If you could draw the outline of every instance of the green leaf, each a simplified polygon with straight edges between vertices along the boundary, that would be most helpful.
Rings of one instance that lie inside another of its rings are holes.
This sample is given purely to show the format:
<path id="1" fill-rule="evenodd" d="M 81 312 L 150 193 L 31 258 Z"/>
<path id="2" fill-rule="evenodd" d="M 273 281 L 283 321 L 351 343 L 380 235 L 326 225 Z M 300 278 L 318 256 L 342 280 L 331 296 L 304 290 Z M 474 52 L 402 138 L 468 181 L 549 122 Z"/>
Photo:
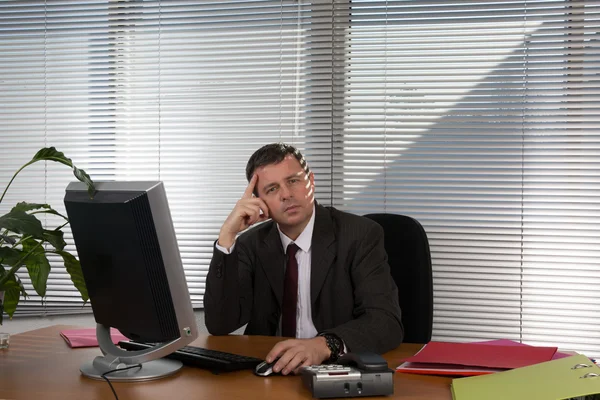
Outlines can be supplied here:
<path id="1" fill-rule="evenodd" d="M 21 250 L 7 247 L 0 247 L 0 261 L 4 264 L 9 266 L 9 268 L 15 265 L 21 258 L 25 256 L 26 253 Z"/>
<path id="2" fill-rule="evenodd" d="M 36 292 L 39 296 L 44 297 L 46 292 L 47 282 L 51 267 L 44 250 L 42 246 L 40 246 L 24 260 L 25 266 L 26 266 L 33 286 Z M 29 239 L 24 241 L 23 242 L 23 251 L 28 253 L 36 247 L 40 243 L 33 239 Z"/>
<path id="3" fill-rule="evenodd" d="M 8 288 L 18 288 L 21 293 L 24 297 L 28 297 L 28 295 L 22 282 L 19 277 L 15 274 L 9 278 L 8 279 L 2 290 L 6 290 Z M 5 266 L 0 265 L 0 270 L 5 271 Z"/>
<path id="4" fill-rule="evenodd" d="M 53 147 L 48 148 L 44 148 L 38 151 L 31 161 L 32 162 L 40 161 L 41 160 L 58 162 L 70 166 L 73 170 L 74 176 L 80 181 L 85 183 L 87 186 L 88 193 L 91 199 L 95 193 L 95 188 L 93 182 L 89 176 L 85 171 L 74 166 L 71 160 L 64 155 L 64 153 L 58 151 Z"/>
<path id="5" fill-rule="evenodd" d="M 35 213 L 44 213 L 56 215 L 68 220 L 68 218 L 55 210 L 49 205 L 47 204 L 29 203 L 25 202 L 21 202 L 13 207 L 11 211 L 22 211 L 27 212 L 29 211 L 43 209 Z"/>
<path id="6" fill-rule="evenodd" d="M 73 166 L 73 172 L 75 177 L 80 181 L 86 184 L 89 197 L 92 198 L 95 194 L 96 190 L 93 182 L 89 175 L 82 169 L 76 168 L 78 167 Z"/>
<path id="7" fill-rule="evenodd" d="M 42 224 L 36 217 L 18 209 L 17 211 L 12 211 L 0 217 L 0 229 L 6 229 L 13 232 L 32 236 L 38 238 L 42 238 L 43 230 Z"/>
<path id="8" fill-rule="evenodd" d="M 0 273 L 0 278 L 4 276 L 6 273 L 6 271 L 5 266 L 0 263 Z M 9 284 L 5 283 L 4 284 L 0 286 L 0 296 L 4 290 L 9 286 L 7 285 Z M 0 257 L 0 262 L 3 260 Z M 10 279 L 9 277 L 8 279 Z"/>
<path id="9" fill-rule="evenodd" d="M 4 301 L 2 306 L 4 310 L 3 311 L 7 313 L 11 319 L 17 307 L 20 297 L 22 293 L 24 298 L 27 297 L 24 286 L 19 278 L 14 276 L 7 281 L 6 286 L 5 292 Z"/>
<path id="10" fill-rule="evenodd" d="M 51 147 L 47 148 L 43 148 L 38 151 L 34 156 L 31 161 L 32 162 L 43 161 L 41 160 L 59 162 L 68 166 L 73 167 L 72 161 L 64 155 L 64 153 L 57 151 L 55 147 Z"/>
<path id="11" fill-rule="evenodd" d="M 18 288 L 10 288 L 5 291 L 4 301 L 3 304 L 4 311 L 11 319 L 20 300 L 20 292 Z"/>
<path id="12" fill-rule="evenodd" d="M 63 258 L 65 267 L 70 276 L 73 283 L 80 293 L 83 300 L 88 301 L 89 297 L 85 283 L 80 263 L 73 255 L 65 251 L 56 251 L 55 253 L 60 255 Z"/>
<path id="13" fill-rule="evenodd" d="M 66 243 L 63 238 L 64 235 L 62 231 L 58 230 L 44 230 L 43 235 L 43 239 L 45 240 L 51 244 L 57 249 L 55 250 L 63 250 L 66 245 Z"/>
<path id="14" fill-rule="evenodd" d="M 29 211 L 43 208 L 44 209 L 52 209 L 50 208 L 52 207 L 47 204 L 31 203 L 23 202 L 19 202 L 13 207 L 11 211 L 20 211 L 27 212 Z"/>

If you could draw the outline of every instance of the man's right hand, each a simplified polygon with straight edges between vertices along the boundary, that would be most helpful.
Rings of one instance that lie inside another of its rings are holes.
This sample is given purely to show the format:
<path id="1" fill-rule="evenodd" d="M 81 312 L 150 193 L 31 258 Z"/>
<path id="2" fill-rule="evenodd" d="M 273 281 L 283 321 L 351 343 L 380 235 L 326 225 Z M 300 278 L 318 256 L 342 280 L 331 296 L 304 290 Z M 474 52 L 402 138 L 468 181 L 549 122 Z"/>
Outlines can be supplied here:
<path id="1" fill-rule="evenodd" d="M 258 176 L 254 174 L 242 196 L 233 209 L 225 221 L 221 228 L 218 240 L 219 245 L 228 249 L 232 246 L 238 233 L 259 222 L 265 221 L 269 218 L 268 209 L 265 202 L 253 195 Z"/>

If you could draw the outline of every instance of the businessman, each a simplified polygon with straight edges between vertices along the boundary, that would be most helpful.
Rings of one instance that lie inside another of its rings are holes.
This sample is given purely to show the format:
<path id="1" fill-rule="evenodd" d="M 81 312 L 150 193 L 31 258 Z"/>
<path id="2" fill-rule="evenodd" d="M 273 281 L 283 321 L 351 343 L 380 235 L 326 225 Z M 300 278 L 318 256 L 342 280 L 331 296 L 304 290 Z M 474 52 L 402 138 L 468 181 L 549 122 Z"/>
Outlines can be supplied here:
<path id="1" fill-rule="evenodd" d="M 269 362 L 277 360 L 273 370 L 283 374 L 298 373 L 301 367 L 335 360 L 346 351 L 369 351 L 383 353 L 396 347 L 402 342 L 403 334 L 397 288 L 391 276 L 383 243 L 383 230 L 378 224 L 366 218 L 319 205 L 314 199 L 314 177 L 301 153 L 293 146 L 277 143 L 263 146 L 250 157 L 246 169 L 248 186 L 222 226 L 216 243 L 207 278 L 204 300 L 206 326 L 212 335 L 228 334 L 246 324 L 245 335 L 276 335 L 295 338 L 278 342 L 265 358 Z"/>

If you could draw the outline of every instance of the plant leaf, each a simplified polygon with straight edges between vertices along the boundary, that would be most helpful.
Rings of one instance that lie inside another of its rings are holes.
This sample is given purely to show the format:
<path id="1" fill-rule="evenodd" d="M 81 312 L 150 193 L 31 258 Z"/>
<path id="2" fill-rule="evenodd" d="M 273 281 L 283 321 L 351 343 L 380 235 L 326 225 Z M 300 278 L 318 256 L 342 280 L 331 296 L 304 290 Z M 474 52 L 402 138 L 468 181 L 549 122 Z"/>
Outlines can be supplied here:
<path id="1" fill-rule="evenodd" d="M 40 149 L 34 156 L 31 162 L 36 162 L 41 160 L 52 161 L 58 162 L 70 166 L 73 170 L 74 176 L 80 181 L 86 184 L 88 193 L 91 199 L 95 193 L 95 189 L 94 184 L 90 177 L 85 171 L 74 166 L 71 160 L 64 155 L 64 153 L 58 151 L 53 147 Z"/>
<path id="2" fill-rule="evenodd" d="M 4 266 L 0 263 L 0 278 L 4 276 L 6 274 L 6 270 Z M 0 296 L 2 295 L 2 293 L 8 286 L 8 284 L 2 284 L 4 285 L 0 286 Z M 1 316 L 2 310 L 0 309 L 0 318 Z M 0 306 L 1 308 L 1 302 L 1 297 L 0 298 Z M 1 257 L 0 259 L 0 262 L 2 261 Z M 8 279 L 10 279 L 9 277 Z"/>
<path id="3" fill-rule="evenodd" d="M 6 290 L 5 289 L 10 287 L 14 287 L 18 288 L 21 293 L 24 297 L 28 297 L 28 295 L 22 282 L 20 278 L 15 274 L 14 275 L 10 277 L 2 290 Z M 5 271 L 5 265 L 0 265 L 0 271 Z"/>
<path id="4" fill-rule="evenodd" d="M 67 243 L 63 240 L 63 232 L 59 230 L 48 230 L 42 229 L 41 237 L 37 235 L 37 228 L 35 232 L 28 233 L 26 232 L 18 232 L 20 233 L 24 233 L 46 241 L 53 245 L 57 250 L 62 250 Z M 25 212 L 27 215 L 32 216 L 31 214 L 27 214 L 26 212 L 34 209 L 43 208 L 47 209 L 45 212 L 56 214 L 66 219 L 65 217 L 55 211 L 47 204 L 39 204 L 20 202 L 12 209 L 10 214 L 12 213 L 22 217 L 21 212 Z"/>
<path id="5" fill-rule="evenodd" d="M 11 287 L 6 290 L 5 293 L 3 305 L 4 312 L 11 318 L 12 318 L 20 299 L 20 292 L 18 288 Z"/>
<path id="6" fill-rule="evenodd" d="M 22 211 L 26 212 L 34 210 L 43 209 L 36 213 L 44 213 L 56 215 L 68 220 L 68 218 L 55 210 L 49 205 L 47 204 L 21 202 L 13 207 L 11 211 Z"/>
<path id="7" fill-rule="evenodd" d="M 24 286 L 19 278 L 15 276 L 13 276 L 6 282 L 6 286 L 4 300 L 2 306 L 4 310 L 11 319 L 17 307 L 18 303 L 20 299 L 20 294 L 23 294 L 23 297 L 27 297 Z"/>
<path id="8" fill-rule="evenodd" d="M 57 250 L 63 250 L 66 245 L 66 243 L 63 238 L 64 236 L 63 232 L 59 230 L 44 230 L 43 235 L 43 239 L 50 243 Z"/>
<path id="9" fill-rule="evenodd" d="M 13 232 L 32 236 L 38 238 L 42 238 L 43 230 L 42 224 L 36 217 L 18 209 L 17 211 L 12 211 L 0 217 L 0 229 L 6 229 Z"/>
<path id="10" fill-rule="evenodd" d="M 44 297 L 46 292 L 47 282 L 51 267 L 46 255 L 43 247 L 39 246 L 39 248 L 32 253 L 24 260 L 25 266 L 26 266 L 33 286 L 36 292 L 39 296 Z M 33 239 L 29 239 L 24 241 L 23 242 L 23 252 L 29 252 L 40 243 Z"/>
<path id="11" fill-rule="evenodd" d="M 0 247 L 0 260 L 4 265 L 8 265 L 10 269 L 13 266 L 26 254 L 22 250 L 5 247 Z"/>
<path id="12" fill-rule="evenodd" d="M 47 147 L 39 150 L 34 156 L 30 162 L 35 162 L 43 160 L 48 161 L 52 161 L 59 162 L 68 166 L 73 167 L 72 161 L 54 147 Z"/>
<path id="13" fill-rule="evenodd" d="M 82 271 L 80 263 L 73 255 L 65 251 L 56 251 L 55 253 L 60 255 L 63 258 L 65 267 L 70 276 L 73 283 L 80 293 L 83 300 L 87 302 L 89 298 Z"/>
<path id="14" fill-rule="evenodd" d="M 73 166 L 73 172 L 75 177 L 80 181 L 85 183 L 86 184 L 89 197 L 92 198 L 95 194 L 96 190 L 93 182 L 89 175 L 82 169 L 76 168 L 78 167 Z"/>
<path id="15" fill-rule="evenodd" d="M 42 208 L 47 209 L 52 209 L 50 208 L 52 207 L 47 204 L 31 203 L 23 202 L 19 202 L 13 207 L 11 211 L 21 211 L 26 212 Z"/>

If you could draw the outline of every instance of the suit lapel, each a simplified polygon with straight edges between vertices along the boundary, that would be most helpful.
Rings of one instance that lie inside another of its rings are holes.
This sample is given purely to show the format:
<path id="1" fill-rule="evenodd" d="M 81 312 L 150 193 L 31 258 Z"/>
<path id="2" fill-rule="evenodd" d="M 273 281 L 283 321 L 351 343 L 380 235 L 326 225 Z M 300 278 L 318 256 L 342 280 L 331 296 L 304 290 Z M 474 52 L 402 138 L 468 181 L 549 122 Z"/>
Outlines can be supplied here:
<path id="1" fill-rule="evenodd" d="M 316 204 L 316 211 L 315 222 L 311 245 L 312 249 L 311 270 L 311 302 L 313 310 L 317 298 L 321 290 L 328 272 L 331 267 L 336 256 L 335 238 L 332 220 L 328 210 Z"/>
<path id="2" fill-rule="evenodd" d="M 280 308 L 282 304 L 283 292 L 284 270 L 285 257 L 282 246 L 278 230 L 275 223 L 273 223 L 271 228 L 262 240 L 258 252 L 258 258 L 277 300 Z"/>

